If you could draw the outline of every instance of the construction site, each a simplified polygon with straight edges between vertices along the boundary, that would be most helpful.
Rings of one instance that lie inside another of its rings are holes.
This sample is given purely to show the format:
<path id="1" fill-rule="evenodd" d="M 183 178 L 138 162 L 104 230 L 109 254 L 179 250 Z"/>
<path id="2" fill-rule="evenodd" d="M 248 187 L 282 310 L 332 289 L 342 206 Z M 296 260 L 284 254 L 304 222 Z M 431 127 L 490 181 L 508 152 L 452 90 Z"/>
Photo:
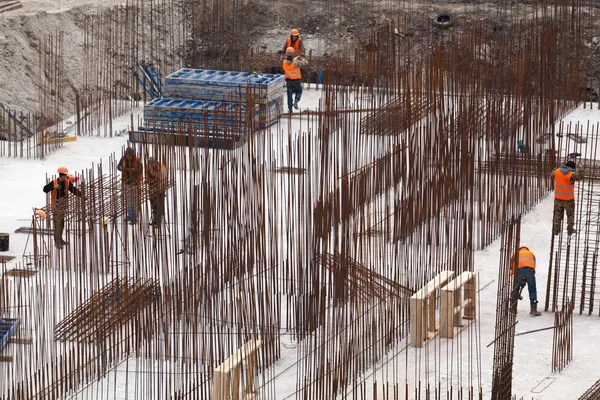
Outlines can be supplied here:
<path id="1" fill-rule="evenodd" d="M 305 399 L 405 400 L 414 399 L 600 399 L 600 294 L 599 247 L 600 109 L 600 4 L 578 0 L 430 2 L 379 0 L 286 1 L 282 0 L 194 0 L 68 1 L 0 0 L 0 172 L 0 295 L 0 400 L 51 399 Z M 575 183 L 575 235 L 566 217 L 553 233 L 554 178 L 550 175 L 569 160 L 585 178 Z M 291 29 L 297 29 L 305 45 L 301 98 L 292 107 L 289 82 L 282 66 Z M 522 245 L 534 251 L 539 318 L 529 311 L 531 286 L 524 290 L 511 270 Z M 121 160 L 131 152 L 143 166 L 131 200 Z M 164 169 L 160 184 L 150 179 L 149 166 L 157 159 Z M 59 177 L 67 174 L 73 191 L 57 199 Z M 65 227 L 57 240 L 57 223 Z"/>

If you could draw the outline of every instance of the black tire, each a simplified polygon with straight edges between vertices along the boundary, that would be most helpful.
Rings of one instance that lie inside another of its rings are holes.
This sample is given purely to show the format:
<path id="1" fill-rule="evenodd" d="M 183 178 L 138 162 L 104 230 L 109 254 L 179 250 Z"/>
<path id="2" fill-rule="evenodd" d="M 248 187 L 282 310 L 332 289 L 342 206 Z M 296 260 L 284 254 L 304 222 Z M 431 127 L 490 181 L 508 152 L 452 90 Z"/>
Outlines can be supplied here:
<path id="1" fill-rule="evenodd" d="M 452 14 L 448 13 L 440 13 L 433 18 L 433 24 L 439 28 L 443 29 L 447 29 L 453 26 L 453 21 L 454 19 Z"/>

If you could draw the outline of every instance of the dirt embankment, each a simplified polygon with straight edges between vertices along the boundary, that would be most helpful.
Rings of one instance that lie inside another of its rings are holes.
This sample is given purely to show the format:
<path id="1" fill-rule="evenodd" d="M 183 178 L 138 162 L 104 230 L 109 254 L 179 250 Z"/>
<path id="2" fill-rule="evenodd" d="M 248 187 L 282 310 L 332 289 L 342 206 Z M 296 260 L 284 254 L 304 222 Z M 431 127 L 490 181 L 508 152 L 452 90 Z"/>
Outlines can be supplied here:
<path id="1" fill-rule="evenodd" d="M 456 34 L 475 25 L 481 25 L 487 33 L 500 31 L 519 24 L 519 20 L 535 18 L 535 1 L 522 1 L 509 6 L 502 6 L 506 1 L 456 0 L 400 3 L 385 1 L 360 2 L 354 7 L 351 1 L 334 5 L 326 1 L 302 0 L 291 1 L 249 0 L 244 7 L 244 19 L 248 24 L 249 43 L 262 51 L 275 52 L 281 48 L 291 28 L 299 29 L 308 49 L 316 55 L 324 53 L 335 54 L 366 45 L 371 35 L 391 19 L 402 22 L 397 26 L 400 39 L 409 38 L 412 43 L 426 51 L 431 43 L 440 40 L 441 32 L 432 28 L 432 20 L 438 13 L 447 12 L 454 16 L 453 26 L 449 32 Z M 18 110 L 37 112 L 40 69 L 38 51 L 41 41 L 50 33 L 64 32 L 63 60 L 65 73 L 65 86 L 62 91 L 63 101 L 72 105 L 75 89 L 81 87 L 83 78 L 83 67 L 84 23 L 86 14 L 98 12 L 124 2 L 113 0 L 74 0 L 49 1 L 21 0 L 22 8 L 0 14 L 0 102 L 5 103 Z M 583 56 L 584 72 L 590 81 L 589 86 L 600 87 L 600 4 L 596 7 L 583 8 L 582 31 L 586 52 Z"/>

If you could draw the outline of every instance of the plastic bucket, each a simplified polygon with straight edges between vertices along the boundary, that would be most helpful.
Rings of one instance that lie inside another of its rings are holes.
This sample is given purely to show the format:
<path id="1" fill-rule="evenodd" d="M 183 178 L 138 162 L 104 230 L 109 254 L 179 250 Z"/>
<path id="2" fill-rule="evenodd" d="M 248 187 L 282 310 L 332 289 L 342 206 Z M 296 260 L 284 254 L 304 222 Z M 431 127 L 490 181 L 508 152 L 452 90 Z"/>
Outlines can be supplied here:
<path id="1" fill-rule="evenodd" d="M 11 236 L 7 233 L 0 233 L 0 252 L 7 251 L 9 250 L 9 236 Z"/>

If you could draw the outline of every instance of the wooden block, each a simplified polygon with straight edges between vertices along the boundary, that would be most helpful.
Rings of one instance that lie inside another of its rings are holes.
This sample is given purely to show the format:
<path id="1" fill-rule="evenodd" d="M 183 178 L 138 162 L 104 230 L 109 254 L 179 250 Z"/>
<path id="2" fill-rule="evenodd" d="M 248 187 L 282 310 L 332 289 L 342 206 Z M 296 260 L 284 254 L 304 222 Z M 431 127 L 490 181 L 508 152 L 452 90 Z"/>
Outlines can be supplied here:
<path id="1" fill-rule="evenodd" d="M 230 373 L 223 373 L 219 371 L 215 370 L 213 373 L 212 382 L 212 394 L 211 398 L 217 400 L 225 400 L 230 398 Z"/>
<path id="2" fill-rule="evenodd" d="M 246 359 L 249 354 L 255 351 L 262 345 L 262 341 L 258 340 L 251 340 L 246 343 L 219 366 L 214 370 L 216 371 L 217 369 L 222 372 L 231 372 L 231 370 L 241 362 Z"/>
<path id="3" fill-rule="evenodd" d="M 254 377 L 254 364 L 257 350 L 261 347 L 263 342 L 259 340 L 250 340 L 218 366 L 213 371 L 211 395 L 211 399 L 227 400 L 231 399 L 235 400 L 239 400 L 239 396 L 241 376 L 241 363 L 246 359 L 248 359 L 249 368 L 246 372 L 246 380 L 247 384 L 245 392 L 248 393 L 250 388 L 252 393 L 255 393 L 253 389 Z M 231 392 L 231 386 L 233 382 L 233 392 Z M 247 394 L 244 398 L 248 399 Z"/>
<path id="4" fill-rule="evenodd" d="M 13 362 L 13 356 L 7 355 L 8 356 L 4 356 L 0 355 L 0 362 Z"/>
<path id="5" fill-rule="evenodd" d="M 16 337 L 13 337 L 9 338 L 9 343 L 16 344 L 27 344 L 29 345 L 33 343 L 33 339 L 31 338 Z"/>
<path id="6" fill-rule="evenodd" d="M 418 348 L 423 347 L 423 299 L 418 299 L 413 296 L 410 300 L 410 327 L 411 345 Z"/>
<path id="7" fill-rule="evenodd" d="M 440 294 L 440 303 L 441 307 L 440 314 L 440 333 L 441 337 L 450 338 L 453 336 L 453 317 L 454 315 L 452 311 L 454 308 L 454 299 L 452 291 L 442 290 Z"/>
<path id="8" fill-rule="evenodd" d="M 239 400 L 239 390 L 241 374 L 241 364 L 238 364 L 235 368 L 233 372 L 233 385 L 232 400 Z"/>
<path id="9" fill-rule="evenodd" d="M 454 275 L 454 271 L 443 270 L 423 287 L 414 294 L 413 297 L 422 299 L 428 296 L 436 289 L 440 287 L 445 285 L 448 280 Z"/>
<path id="10" fill-rule="evenodd" d="M 435 319 L 435 298 L 438 289 L 446 284 L 449 279 L 454 275 L 453 271 L 444 270 L 432 279 L 422 288 L 412 295 L 410 301 L 410 316 L 411 344 L 414 347 L 424 347 L 424 345 L 438 334 L 440 326 Z"/>
<path id="11" fill-rule="evenodd" d="M 441 329 L 440 336 L 447 338 L 452 338 L 473 321 L 476 317 L 476 276 L 473 272 L 465 271 L 455 279 L 447 284 L 441 291 Z"/>

